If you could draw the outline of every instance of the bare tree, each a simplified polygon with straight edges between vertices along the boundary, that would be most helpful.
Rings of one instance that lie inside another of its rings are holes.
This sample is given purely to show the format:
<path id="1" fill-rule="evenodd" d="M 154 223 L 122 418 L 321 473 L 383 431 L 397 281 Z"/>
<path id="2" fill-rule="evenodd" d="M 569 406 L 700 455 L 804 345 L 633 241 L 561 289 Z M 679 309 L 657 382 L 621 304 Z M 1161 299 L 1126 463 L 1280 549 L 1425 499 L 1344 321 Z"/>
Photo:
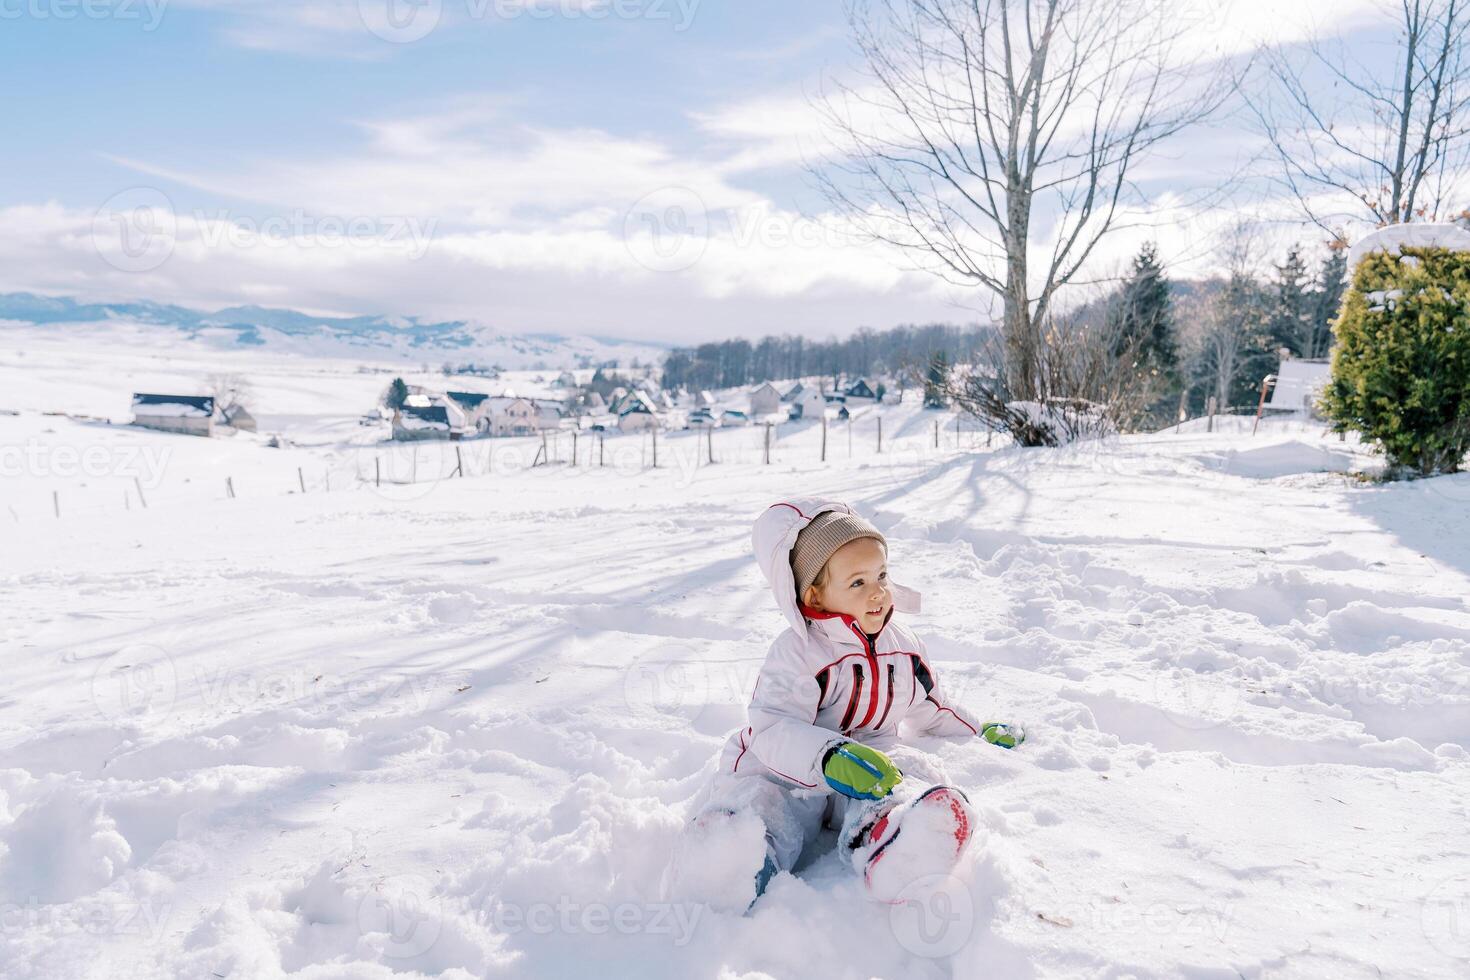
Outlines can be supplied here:
<path id="1" fill-rule="evenodd" d="M 819 102 L 835 134 L 832 155 L 814 170 L 833 205 L 865 238 L 896 247 L 916 265 L 953 283 L 984 289 L 1002 306 L 1007 397 L 1035 401 L 1042 395 L 1041 361 L 1058 290 L 1079 280 L 1098 242 L 1120 226 L 1120 213 L 1143 197 L 1132 181 L 1139 164 L 1157 144 L 1211 113 L 1228 93 L 1230 79 L 1220 71 L 1186 64 L 1179 47 L 1190 27 L 1169 0 L 850 0 L 849 23 L 866 70 L 863 84 L 840 85 Z"/>
<path id="2" fill-rule="evenodd" d="M 1392 69 L 1364 64 L 1340 41 L 1312 40 L 1302 53 L 1291 49 L 1266 50 L 1262 61 L 1272 83 L 1248 101 L 1280 167 L 1279 177 L 1311 221 L 1337 239 L 1343 220 L 1366 219 L 1376 226 L 1453 217 L 1465 205 L 1465 178 L 1470 158 L 1470 64 L 1462 53 L 1470 20 L 1470 0 L 1402 0 L 1384 5 L 1398 22 L 1399 40 Z"/>
<path id="3" fill-rule="evenodd" d="M 1230 405 L 1233 387 L 1246 364 L 1246 353 L 1253 345 L 1254 336 L 1264 330 L 1268 313 L 1263 293 L 1252 272 L 1255 253 L 1260 246 L 1258 229 L 1246 222 L 1240 222 L 1227 230 L 1223 246 L 1227 279 L 1203 301 L 1198 335 L 1199 357 L 1213 383 L 1215 402 L 1222 410 Z"/>
<path id="4" fill-rule="evenodd" d="M 226 409 L 235 406 L 248 407 L 248 403 L 253 400 L 253 391 L 247 377 L 236 373 L 216 373 L 208 376 L 206 380 L 207 387 L 219 408 Z"/>

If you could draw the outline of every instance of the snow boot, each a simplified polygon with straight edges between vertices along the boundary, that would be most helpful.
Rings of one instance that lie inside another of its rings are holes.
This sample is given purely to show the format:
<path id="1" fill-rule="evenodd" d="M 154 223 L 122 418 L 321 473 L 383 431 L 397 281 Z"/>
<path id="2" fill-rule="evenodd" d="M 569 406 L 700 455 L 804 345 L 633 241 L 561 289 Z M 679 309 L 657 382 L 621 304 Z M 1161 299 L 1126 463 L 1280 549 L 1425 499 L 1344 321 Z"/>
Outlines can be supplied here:
<path id="1" fill-rule="evenodd" d="M 850 843 L 855 865 L 862 874 L 868 895 L 876 901 L 894 903 L 906 892 L 915 889 L 927 891 L 937 887 L 956 864 L 971 840 L 974 818 L 967 798 L 961 790 L 947 786 L 933 786 L 913 799 L 877 812 L 874 820 L 863 827 Z"/>

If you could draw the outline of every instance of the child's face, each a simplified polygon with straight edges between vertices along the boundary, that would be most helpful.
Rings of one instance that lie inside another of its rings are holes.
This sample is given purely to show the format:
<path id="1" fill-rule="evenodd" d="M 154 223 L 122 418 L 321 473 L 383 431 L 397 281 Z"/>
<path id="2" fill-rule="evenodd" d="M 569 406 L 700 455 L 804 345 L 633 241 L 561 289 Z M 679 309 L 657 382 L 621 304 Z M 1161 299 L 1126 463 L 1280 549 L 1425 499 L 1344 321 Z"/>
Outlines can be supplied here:
<path id="1" fill-rule="evenodd" d="M 804 599 L 807 605 L 818 611 L 845 614 L 854 618 L 865 633 L 875 633 L 881 628 L 889 612 L 892 600 L 888 584 L 885 547 L 875 538 L 859 538 L 849 542 L 834 552 L 825 567 L 823 584 L 810 586 Z"/>

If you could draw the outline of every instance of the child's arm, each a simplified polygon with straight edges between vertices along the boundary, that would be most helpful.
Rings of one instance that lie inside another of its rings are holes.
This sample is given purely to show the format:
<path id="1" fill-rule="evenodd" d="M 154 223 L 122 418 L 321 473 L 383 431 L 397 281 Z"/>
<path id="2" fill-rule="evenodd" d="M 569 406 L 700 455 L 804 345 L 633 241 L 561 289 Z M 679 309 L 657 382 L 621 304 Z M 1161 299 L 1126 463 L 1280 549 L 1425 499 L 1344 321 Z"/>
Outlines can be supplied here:
<path id="1" fill-rule="evenodd" d="M 774 774 L 803 787 L 825 792 L 830 790 L 823 771 L 824 756 L 832 745 L 848 741 L 837 732 L 813 725 L 822 693 L 814 675 L 806 670 L 804 662 L 793 642 L 784 637 L 774 644 L 760 672 L 748 711 L 750 727 L 745 751 Z"/>
<path id="2" fill-rule="evenodd" d="M 922 699 L 911 708 L 908 717 L 916 730 L 922 734 L 941 736 L 980 736 L 990 743 L 1013 749 L 1025 739 L 1024 731 L 1020 725 L 980 721 L 964 707 L 951 701 L 941 689 L 937 675 L 928 663 L 926 646 L 916 637 L 919 653 L 914 662 L 915 679 L 924 692 Z"/>

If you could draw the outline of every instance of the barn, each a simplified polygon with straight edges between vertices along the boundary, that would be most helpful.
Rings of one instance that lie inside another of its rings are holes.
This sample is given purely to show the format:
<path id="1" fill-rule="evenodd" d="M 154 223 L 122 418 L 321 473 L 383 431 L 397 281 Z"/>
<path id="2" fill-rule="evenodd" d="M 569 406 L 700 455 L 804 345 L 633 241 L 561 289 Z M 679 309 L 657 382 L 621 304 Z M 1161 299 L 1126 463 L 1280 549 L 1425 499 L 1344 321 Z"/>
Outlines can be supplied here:
<path id="1" fill-rule="evenodd" d="M 148 393 L 136 393 L 132 395 L 133 425 L 163 431 L 207 437 L 213 437 L 215 418 L 215 399 L 211 396 L 172 395 Z"/>

